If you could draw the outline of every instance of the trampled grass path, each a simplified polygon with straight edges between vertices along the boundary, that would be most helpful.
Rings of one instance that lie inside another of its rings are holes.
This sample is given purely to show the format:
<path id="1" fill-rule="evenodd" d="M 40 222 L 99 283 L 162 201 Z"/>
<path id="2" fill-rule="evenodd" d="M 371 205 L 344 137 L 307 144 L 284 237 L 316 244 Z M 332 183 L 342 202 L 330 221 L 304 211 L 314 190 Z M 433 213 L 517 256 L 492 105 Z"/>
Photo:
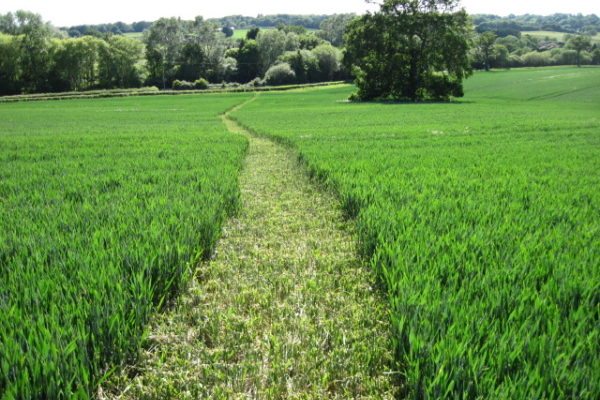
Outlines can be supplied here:
<path id="1" fill-rule="evenodd" d="M 253 136 L 228 116 L 244 103 L 222 116 L 223 122 L 232 133 L 244 135 L 250 140 L 249 150 L 240 178 L 242 207 L 237 216 L 226 222 L 214 259 L 199 266 L 191 286 L 171 311 L 158 316 L 151 329 L 151 344 L 132 378 L 120 377 L 118 398 L 176 399 L 393 399 L 397 389 L 392 382 L 395 377 L 388 315 L 380 294 L 375 290 L 373 273 L 357 259 L 352 225 L 344 221 L 336 199 L 311 183 L 292 153 L 270 140 Z"/>

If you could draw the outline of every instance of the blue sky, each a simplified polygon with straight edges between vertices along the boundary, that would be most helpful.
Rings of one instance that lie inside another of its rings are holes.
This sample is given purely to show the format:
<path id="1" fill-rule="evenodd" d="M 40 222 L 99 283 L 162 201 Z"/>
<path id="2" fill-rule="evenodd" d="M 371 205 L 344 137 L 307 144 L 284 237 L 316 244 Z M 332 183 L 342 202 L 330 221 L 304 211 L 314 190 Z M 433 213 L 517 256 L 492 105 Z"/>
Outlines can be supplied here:
<path id="1" fill-rule="evenodd" d="M 364 0 L 312 0 L 290 1 L 272 0 L 232 1 L 228 0 L 195 2 L 187 0 L 152 1 L 126 0 L 83 1 L 78 0 L 1 0 L 0 5 L 0 13 L 24 9 L 41 14 L 43 18 L 58 26 L 64 26 L 122 21 L 128 23 L 141 20 L 154 20 L 161 17 L 177 16 L 188 19 L 198 15 L 209 17 L 216 17 L 234 14 L 254 16 L 258 14 L 292 13 L 297 14 L 328 14 L 348 12 L 364 13 L 369 7 Z M 462 5 L 471 13 L 488 13 L 502 15 L 532 13 L 546 15 L 558 12 L 567 13 L 600 14 L 600 0 L 571 0 L 567 1 L 545 0 L 462 0 Z"/>

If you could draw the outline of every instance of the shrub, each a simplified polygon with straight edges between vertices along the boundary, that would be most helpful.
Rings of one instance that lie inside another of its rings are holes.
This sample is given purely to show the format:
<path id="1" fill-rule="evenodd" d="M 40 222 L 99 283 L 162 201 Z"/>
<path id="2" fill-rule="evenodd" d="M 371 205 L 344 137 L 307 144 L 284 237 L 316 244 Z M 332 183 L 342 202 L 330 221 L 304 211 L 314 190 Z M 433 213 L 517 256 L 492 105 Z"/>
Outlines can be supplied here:
<path id="1" fill-rule="evenodd" d="M 341 50 L 329 44 L 323 44 L 318 46 L 312 51 L 312 55 L 317 59 L 319 69 L 321 73 L 321 80 L 333 80 L 336 73 L 338 73 L 341 68 L 342 54 Z"/>
<path id="2" fill-rule="evenodd" d="M 593 64 L 593 54 L 587 51 L 582 51 L 580 55 L 580 63 L 583 65 L 589 65 Z"/>
<path id="3" fill-rule="evenodd" d="M 174 79 L 172 86 L 174 90 L 189 90 L 194 89 L 194 84 L 190 82 L 184 80 L 180 80 L 182 81 L 176 79 L 175 81 Z"/>
<path id="4" fill-rule="evenodd" d="M 267 84 L 272 85 L 279 85 L 290 84 L 295 83 L 296 79 L 296 74 L 288 63 L 281 63 L 270 67 L 267 71 L 265 75 L 265 80 Z"/>
<path id="5" fill-rule="evenodd" d="M 523 66 L 523 61 L 521 57 L 515 54 L 510 54 L 508 58 L 507 65 L 509 68 L 514 67 L 519 67 Z"/>
<path id="6" fill-rule="evenodd" d="M 264 81 L 258 77 L 256 77 L 247 83 L 246 86 L 255 87 L 259 87 L 264 85 Z"/>
<path id="7" fill-rule="evenodd" d="M 321 73 L 319 69 L 319 61 L 315 55 L 311 51 L 303 49 L 304 50 L 290 51 L 285 53 L 279 57 L 279 61 L 289 64 L 296 75 L 296 82 L 300 83 L 313 82 L 317 82 L 321 80 Z"/>
<path id="8" fill-rule="evenodd" d="M 554 54 L 554 62 L 559 65 L 577 65 L 577 52 L 574 50 L 562 49 Z"/>
<path id="9" fill-rule="evenodd" d="M 597 48 L 593 51 L 592 56 L 592 64 L 596 65 L 600 65 L 600 48 Z"/>
<path id="10" fill-rule="evenodd" d="M 204 90 L 209 88 L 209 83 L 207 80 L 203 78 L 200 78 L 196 80 L 193 85 L 195 89 Z"/>
<path id="11" fill-rule="evenodd" d="M 544 66 L 552 65 L 553 63 L 550 52 L 546 51 L 547 52 L 541 52 L 533 51 L 523 55 L 522 58 L 524 66 L 529 66 L 533 67 Z"/>

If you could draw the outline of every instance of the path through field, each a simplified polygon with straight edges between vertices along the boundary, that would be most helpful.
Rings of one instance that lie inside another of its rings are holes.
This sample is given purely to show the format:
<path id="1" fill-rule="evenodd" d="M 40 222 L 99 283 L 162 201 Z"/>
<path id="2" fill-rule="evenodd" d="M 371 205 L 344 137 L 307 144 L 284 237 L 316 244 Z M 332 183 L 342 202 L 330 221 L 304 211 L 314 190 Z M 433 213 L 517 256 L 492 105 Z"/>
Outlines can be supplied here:
<path id="1" fill-rule="evenodd" d="M 240 179 L 243 206 L 238 215 L 226 224 L 214 260 L 200 265 L 190 288 L 171 311 L 157 317 L 151 332 L 152 343 L 137 368 L 138 373 L 132 378 L 121 377 L 119 398 L 304 399 L 392 399 L 397 389 L 392 382 L 396 376 L 393 370 L 388 316 L 379 293 L 374 288 L 372 272 L 357 259 L 351 225 L 344 221 L 335 198 L 313 185 L 291 153 L 269 140 L 252 136 L 226 114 L 221 117 L 231 133 L 246 135 L 251 143 Z"/>

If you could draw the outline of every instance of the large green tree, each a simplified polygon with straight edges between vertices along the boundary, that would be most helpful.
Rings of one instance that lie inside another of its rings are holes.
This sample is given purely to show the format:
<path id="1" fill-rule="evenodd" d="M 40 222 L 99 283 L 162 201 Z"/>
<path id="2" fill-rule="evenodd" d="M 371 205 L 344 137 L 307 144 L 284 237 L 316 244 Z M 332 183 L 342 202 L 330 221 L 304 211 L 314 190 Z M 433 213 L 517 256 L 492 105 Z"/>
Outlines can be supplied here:
<path id="1" fill-rule="evenodd" d="M 198 16 L 192 21 L 184 21 L 174 18 L 157 20 L 150 28 L 145 35 L 147 65 L 151 82 L 160 83 L 163 88 L 169 86 L 174 79 L 195 80 L 201 77 L 214 81 L 226 77 L 231 69 L 230 65 L 232 61 L 224 59 L 224 53 L 227 48 L 227 43 L 224 34 L 220 32 L 218 26 Z"/>
<path id="2" fill-rule="evenodd" d="M 52 40 L 50 55 L 51 62 L 49 82 L 52 91 L 79 90 L 91 89 L 98 86 L 99 80 L 100 67 L 104 61 L 103 55 L 105 54 L 109 45 L 105 40 L 92 36 L 85 36 L 78 38 L 73 38 L 64 40 L 56 39 Z"/>
<path id="3" fill-rule="evenodd" d="M 99 78 L 100 86 L 108 88 L 133 87 L 139 87 L 141 84 L 140 68 L 136 65 L 143 55 L 143 44 L 138 40 L 118 35 L 109 37 L 106 41 L 107 46 L 100 46 Z"/>
<path id="4" fill-rule="evenodd" d="M 176 73 L 176 67 L 184 42 L 185 27 L 183 21 L 177 18 L 161 18 L 152 24 L 145 34 L 144 40 L 146 44 L 146 59 L 151 81 L 158 83 L 164 88 L 171 82 Z"/>
<path id="5" fill-rule="evenodd" d="M 339 72 L 341 68 L 342 52 L 337 48 L 329 44 L 322 44 L 314 49 L 312 53 L 317 59 L 322 81 L 328 81 L 333 80 L 334 76 Z"/>
<path id="6" fill-rule="evenodd" d="M 201 77 L 206 77 L 207 62 L 207 58 L 201 45 L 194 41 L 188 41 L 184 45 L 179 58 L 180 65 L 176 75 L 178 79 L 192 82 Z"/>
<path id="7" fill-rule="evenodd" d="M 333 45 L 338 47 L 344 45 L 343 40 L 344 34 L 348 25 L 350 21 L 357 17 L 355 14 L 336 14 L 325 20 L 320 24 L 320 31 L 317 33 L 320 37 L 328 41 Z"/>
<path id="8" fill-rule="evenodd" d="M 182 60 L 182 67 L 187 69 L 188 72 L 195 71 L 192 78 L 187 79 L 194 80 L 200 77 L 207 78 L 211 81 L 216 81 L 223 78 L 223 72 L 225 68 L 224 52 L 228 49 L 224 34 L 220 32 L 218 26 L 211 22 L 203 19 L 201 16 L 197 16 L 194 20 L 187 23 L 185 36 L 186 46 L 186 51 Z M 199 68 L 194 70 L 194 66 Z"/>
<path id="9" fill-rule="evenodd" d="M 264 30 L 259 32 L 256 41 L 259 52 L 261 73 L 264 73 L 275 63 L 276 59 L 287 51 L 297 50 L 299 47 L 299 41 L 298 36 L 295 32 L 286 33 L 282 30 Z"/>
<path id="10" fill-rule="evenodd" d="M 456 11 L 458 7 L 458 0 L 383 0 L 379 12 L 365 15 L 350 22 L 345 38 L 346 47 L 345 64 L 353 70 L 358 88 L 356 95 L 360 100 L 391 99 L 416 101 L 426 99 L 443 100 L 463 96 L 462 81 L 472 72 L 468 55 L 468 39 L 471 29 L 465 10 Z"/>
<path id="11" fill-rule="evenodd" d="M 483 64 L 486 71 L 490 71 L 491 60 L 494 53 L 494 45 L 497 37 L 495 33 L 487 31 L 479 35 L 475 41 L 477 48 L 478 52 L 478 56 Z"/>
<path id="12" fill-rule="evenodd" d="M 581 52 L 587 50 L 591 48 L 591 41 L 587 36 L 577 35 L 579 36 L 572 37 L 567 44 L 568 47 L 576 51 L 577 62 L 577 66 L 580 67 L 581 65 Z"/>
<path id="13" fill-rule="evenodd" d="M 20 10 L 13 14 L 6 14 L 10 17 L 4 22 L 6 23 L 11 17 L 13 21 L 12 26 L 14 30 L 13 34 L 19 35 L 21 52 L 20 62 L 22 90 L 28 92 L 37 92 L 49 89 L 48 77 L 50 62 L 50 56 L 49 52 L 51 32 L 49 25 L 43 21 L 40 15 L 25 11 Z M 12 33 L 8 31 L 5 33 Z"/>
<path id="14" fill-rule="evenodd" d="M 236 55 L 238 67 L 238 74 L 237 79 L 241 82 L 247 82 L 259 76 L 260 74 L 260 54 L 258 46 L 255 40 L 249 39 L 247 40 L 243 40 Z"/>
<path id="15" fill-rule="evenodd" d="M 321 73 L 319 69 L 319 61 L 312 51 L 303 49 L 301 50 L 285 52 L 278 60 L 288 64 L 294 72 L 296 77 L 296 82 L 300 83 L 315 82 L 320 81 Z"/>
<path id="16" fill-rule="evenodd" d="M 18 93 L 21 87 L 20 76 L 21 71 L 20 66 L 21 51 L 19 38 L 15 36 L 0 33 L 0 95 L 13 94 Z"/>

